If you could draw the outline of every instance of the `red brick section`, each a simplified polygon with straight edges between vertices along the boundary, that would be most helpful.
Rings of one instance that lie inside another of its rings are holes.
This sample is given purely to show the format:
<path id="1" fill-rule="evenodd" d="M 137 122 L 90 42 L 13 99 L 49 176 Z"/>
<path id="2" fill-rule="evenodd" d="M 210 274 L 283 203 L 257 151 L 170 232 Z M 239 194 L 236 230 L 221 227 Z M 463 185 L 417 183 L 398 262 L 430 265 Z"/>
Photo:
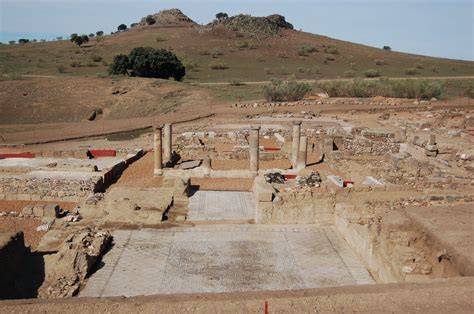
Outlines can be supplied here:
<path id="1" fill-rule="evenodd" d="M 8 154 L 0 154 L 0 159 L 15 158 L 35 158 L 35 154 L 33 153 L 10 153 Z"/>
<path id="2" fill-rule="evenodd" d="M 93 158 L 108 157 L 116 157 L 116 150 L 89 150 L 89 152 L 92 156 Z"/>

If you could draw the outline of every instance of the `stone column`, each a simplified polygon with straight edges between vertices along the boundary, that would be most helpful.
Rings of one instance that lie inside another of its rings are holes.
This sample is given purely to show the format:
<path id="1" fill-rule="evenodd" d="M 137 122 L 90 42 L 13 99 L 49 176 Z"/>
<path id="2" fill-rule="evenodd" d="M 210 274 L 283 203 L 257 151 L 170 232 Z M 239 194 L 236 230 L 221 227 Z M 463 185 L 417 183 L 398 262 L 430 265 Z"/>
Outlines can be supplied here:
<path id="1" fill-rule="evenodd" d="M 259 134 L 260 126 L 253 126 L 252 125 L 249 139 L 250 171 L 255 174 L 258 174 L 259 166 Z"/>
<path id="2" fill-rule="evenodd" d="M 297 167 L 298 170 L 304 169 L 306 168 L 307 160 L 307 151 L 308 141 L 307 136 L 301 136 L 300 141 L 299 151 Z"/>
<path id="3" fill-rule="evenodd" d="M 172 147 L 172 125 L 168 123 L 164 124 L 164 128 L 163 149 L 163 162 L 165 165 L 169 162 L 171 161 Z"/>
<path id="4" fill-rule="evenodd" d="M 161 176 L 163 173 L 162 152 L 162 127 L 155 127 L 154 130 L 154 175 L 157 176 Z"/>
<path id="5" fill-rule="evenodd" d="M 300 143 L 301 123 L 301 121 L 294 121 L 293 124 L 293 135 L 292 133 L 293 140 L 292 144 L 291 161 L 293 168 L 297 168 L 296 167 L 298 160 L 298 155 Z"/>
<path id="6" fill-rule="evenodd" d="M 203 173 L 203 175 L 207 177 L 210 176 L 211 168 L 211 160 L 209 156 L 207 156 L 203 159 L 202 163 Z"/>

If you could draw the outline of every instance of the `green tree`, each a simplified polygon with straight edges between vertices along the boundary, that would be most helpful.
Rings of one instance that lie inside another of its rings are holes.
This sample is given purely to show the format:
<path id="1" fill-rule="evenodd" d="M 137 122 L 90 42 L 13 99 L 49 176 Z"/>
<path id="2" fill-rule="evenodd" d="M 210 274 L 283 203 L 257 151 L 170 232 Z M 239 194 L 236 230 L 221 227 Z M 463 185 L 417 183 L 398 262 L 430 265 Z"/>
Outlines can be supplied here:
<path id="1" fill-rule="evenodd" d="M 218 12 L 220 13 L 217 13 L 215 17 L 219 20 L 228 18 L 228 14 L 223 12 Z"/>
<path id="2" fill-rule="evenodd" d="M 115 56 L 113 62 L 110 66 L 109 70 L 109 74 L 114 75 L 127 75 L 129 66 L 130 66 L 128 56 L 123 54 L 120 54 Z"/>
<path id="3" fill-rule="evenodd" d="M 81 45 L 88 42 L 89 41 L 89 37 L 88 36 L 84 34 L 85 35 L 78 36 L 77 33 L 75 37 L 71 36 L 71 41 L 73 42 L 80 47 L 81 47 Z"/>
<path id="4" fill-rule="evenodd" d="M 75 42 L 75 40 L 78 36 L 78 34 L 76 33 L 74 33 L 70 35 L 70 40 L 71 42 Z"/>
<path id="5" fill-rule="evenodd" d="M 18 40 L 19 45 L 20 44 L 26 44 L 30 42 L 29 39 L 22 39 L 24 38 Z"/>
<path id="6" fill-rule="evenodd" d="M 119 55 L 115 57 L 110 69 L 111 74 L 128 74 L 132 76 L 143 77 L 163 78 L 164 79 L 173 78 L 178 81 L 182 80 L 186 73 L 185 68 L 175 54 L 164 49 L 154 49 L 150 47 L 137 47 L 132 50 L 126 59 L 124 55 Z"/>
<path id="7" fill-rule="evenodd" d="M 96 33 L 96 37 L 97 35 L 99 37 L 104 35 L 104 32 L 102 31 L 97 31 Z"/>
<path id="8" fill-rule="evenodd" d="M 152 17 L 154 16 L 148 15 L 145 20 L 145 21 L 147 25 L 152 25 L 156 23 L 155 19 Z"/>
<path id="9" fill-rule="evenodd" d="M 124 24 L 121 24 L 117 27 L 118 31 L 125 31 L 127 28 L 128 27 Z"/>

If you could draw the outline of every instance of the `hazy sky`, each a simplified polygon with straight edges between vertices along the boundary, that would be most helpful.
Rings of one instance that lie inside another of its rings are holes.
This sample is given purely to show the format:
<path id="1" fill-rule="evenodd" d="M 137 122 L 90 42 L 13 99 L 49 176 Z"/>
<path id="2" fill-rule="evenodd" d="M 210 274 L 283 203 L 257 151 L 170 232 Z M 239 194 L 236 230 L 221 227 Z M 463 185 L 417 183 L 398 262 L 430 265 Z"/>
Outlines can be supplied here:
<path id="1" fill-rule="evenodd" d="M 52 38 L 73 33 L 90 33 L 102 30 L 108 33 L 115 30 L 119 24 L 124 23 L 128 25 L 151 13 L 164 9 L 177 7 L 194 20 L 200 23 L 209 23 L 216 13 L 222 11 L 232 15 L 240 13 L 246 13 L 257 16 L 269 15 L 275 13 L 282 14 L 298 29 L 331 37 L 377 47 L 389 44 L 394 50 L 434 56 L 470 60 L 474 60 L 473 38 L 474 34 L 474 0 L 386 0 L 328 0 L 324 1 L 292 0 L 120 0 L 0 0 L 0 41 L 5 42 L 11 39 L 26 38 Z"/>

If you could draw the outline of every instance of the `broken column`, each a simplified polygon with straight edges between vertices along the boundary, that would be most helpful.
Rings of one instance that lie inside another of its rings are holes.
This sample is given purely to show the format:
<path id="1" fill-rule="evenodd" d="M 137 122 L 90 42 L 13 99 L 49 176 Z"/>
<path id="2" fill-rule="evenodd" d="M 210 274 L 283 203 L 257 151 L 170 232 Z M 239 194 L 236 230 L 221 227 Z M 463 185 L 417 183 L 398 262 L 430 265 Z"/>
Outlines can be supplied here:
<path id="1" fill-rule="evenodd" d="M 159 127 L 155 127 L 154 130 L 154 175 L 157 176 L 161 176 L 163 173 L 162 152 L 162 128 L 161 126 Z"/>
<path id="2" fill-rule="evenodd" d="M 298 158 L 297 169 L 300 170 L 306 168 L 307 158 L 307 147 L 308 143 L 307 136 L 301 136 L 300 140 L 299 153 Z"/>
<path id="3" fill-rule="evenodd" d="M 298 161 L 298 157 L 300 142 L 301 125 L 301 121 L 294 121 L 293 124 L 293 133 L 292 135 L 293 139 L 292 146 L 291 163 L 294 169 L 296 166 Z"/>
<path id="4" fill-rule="evenodd" d="M 436 142 L 436 138 L 435 134 L 430 134 L 430 137 L 428 143 L 425 147 L 425 155 L 428 156 L 432 157 L 436 157 L 438 152 L 438 148 Z"/>
<path id="5" fill-rule="evenodd" d="M 172 125 L 168 123 L 164 125 L 164 135 L 163 142 L 164 140 L 163 155 L 163 163 L 166 164 L 170 162 L 171 161 L 172 147 Z"/>
<path id="6" fill-rule="evenodd" d="M 209 156 L 207 156 L 203 159 L 202 163 L 203 175 L 207 177 L 210 176 L 211 168 L 211 160 Z"/>
<path id="7" fill-rule="evenodd" d="M 250 171 L 255 174 L 258 174 L 259 164 L 259 134 L 260 126 L 253 126 L 252 125 L 249 139 Z"/>

